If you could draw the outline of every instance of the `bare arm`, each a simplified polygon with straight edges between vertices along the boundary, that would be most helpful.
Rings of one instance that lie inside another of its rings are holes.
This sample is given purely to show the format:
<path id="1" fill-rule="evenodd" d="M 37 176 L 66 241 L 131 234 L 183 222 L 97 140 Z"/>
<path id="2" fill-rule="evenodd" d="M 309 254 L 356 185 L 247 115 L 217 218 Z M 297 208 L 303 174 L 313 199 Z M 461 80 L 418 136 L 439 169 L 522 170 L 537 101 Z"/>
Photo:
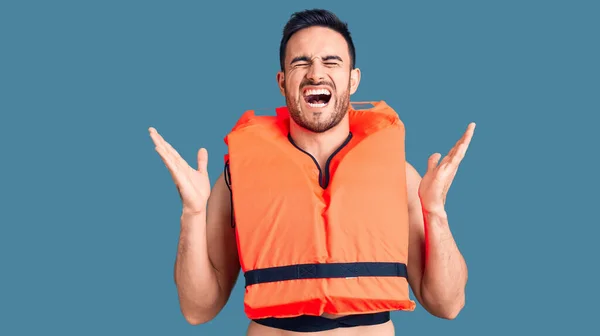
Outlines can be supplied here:
<path id="1" fill-rule="evenodd" d="M 209 322 L 222 310 L 229 298 L 238 276 L 240 268 L 237 251 L 235 232 L 231 225 L 231 210 L 230 195 L 222 174 L 217 180 L 208 200 L 206 211 L 202 212 L 190 213 L 183 212 L 181 218 L 181 231 L 175 267 L 175 277 L 181 309 L 184 316 L 188 322 L 194 325 Z"/>
<path id="2" fill-rule="evenodd" d="M 435 213 L 428 213 L 424 212 L 418 193 L 421 177 L 414 167 L 407 163 L 407 182 L 409 206 L 410 230 L 408 275 L 410 285 L 417 299 L 425 309 L 433 315 L 441 318 L 452 319 L 456 317 L 465 304 L 465 288 L 468 276 L 466 264 L 454 240 L 449 227 L 446 214 L 441 212 Z"/>

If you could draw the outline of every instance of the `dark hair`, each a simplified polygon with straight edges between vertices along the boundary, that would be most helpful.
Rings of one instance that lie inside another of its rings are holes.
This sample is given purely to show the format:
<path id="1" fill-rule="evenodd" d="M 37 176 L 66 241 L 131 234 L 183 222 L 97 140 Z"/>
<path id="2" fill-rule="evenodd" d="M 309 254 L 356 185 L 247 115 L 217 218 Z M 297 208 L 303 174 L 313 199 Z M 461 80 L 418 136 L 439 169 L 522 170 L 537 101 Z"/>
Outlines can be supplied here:
<path id="1" fill-rule="evenodd" d="M 351 69 L 355 69 L 356 59 L 355 48 L 349 31 L 347 23 L 343 22 L 332 12 L 322 9 L 310 9 L 293 13 L 283 29 L 283 34 L 280 45 L 280 65 L 282 72 L 285 68 L 284 64 L 287 44 L 292 35 L 303 29 L 315 26 L 319 26 L 329 28 L 337 32 L 343 36 L 347 43 L 351 60 Z"/>

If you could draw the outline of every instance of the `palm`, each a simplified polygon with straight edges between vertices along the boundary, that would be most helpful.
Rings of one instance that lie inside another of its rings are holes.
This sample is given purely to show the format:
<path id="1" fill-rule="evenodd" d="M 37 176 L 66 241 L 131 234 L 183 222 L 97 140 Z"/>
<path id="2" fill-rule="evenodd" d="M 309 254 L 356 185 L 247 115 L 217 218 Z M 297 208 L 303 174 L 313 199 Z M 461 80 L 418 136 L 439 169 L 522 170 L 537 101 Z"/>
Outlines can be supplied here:
<path id="1" fill-rule="evenodd" d="M 208 156 L 206 149 L 203 148 L 198 151 L 198 169 L 192 168 L 169 143 L 165 141 L 159 133 L 153 128 L 149 128 L 150 135 L 155 145 L 156 150 L 167 167 L 175 183 L 181 198 L 184 211 L 195 212 L 200 212 L 205 210 L 210 193 L 210 182 L 207 170 Z"/>
<path id="2" fill-rule="evenodd" d="M 474 131 L 475 124 L 471 123 L 461 138 L 449 152 L 447 156 L 438 163 L 441 156 L 438 152 L 430 156 L 428 163 L 427 171 L 420 184 L 419 193 L 423 207 L 429 211 L 437 211 L 443 209 L 448 191 L 452 183 L 458 169 L 460 163 L 465 155 Z"/>

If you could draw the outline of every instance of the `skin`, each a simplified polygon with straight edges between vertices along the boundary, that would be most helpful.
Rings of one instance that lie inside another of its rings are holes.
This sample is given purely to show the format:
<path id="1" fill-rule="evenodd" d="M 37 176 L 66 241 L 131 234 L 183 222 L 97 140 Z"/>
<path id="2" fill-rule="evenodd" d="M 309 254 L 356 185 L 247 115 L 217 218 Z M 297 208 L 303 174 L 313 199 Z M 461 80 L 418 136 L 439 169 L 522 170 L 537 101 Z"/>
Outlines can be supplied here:
<path id="1" fill-rule="evenodd" d="M 175 278 L 182 314 L 190 324 L 196 325 L 210 321 L 223 309 L 237 280 L 240 268 L 234 230 L 231 226 L 229 190 L 221 173 L 211 190 L 207 169 L 208 154 L 204 148 L 198 151 L 198 169 L 192 169 L 176 151 L 154 128 L 150 128 L 150 135 L 160 156 L 171 173 L 182 199 L 181 230 L 175 267 Z M 285 71 L 277 74 L 279 89 L 286 99 L 291 117 L 290 133 L 297 144 L 315 157 L 321 166 L 330 155 L 347 137 L 349 130 L 347 110 L 350 95 L 356 92 L 360 81 L 360 69 L 351 69 L 347 44 L 341 35 L 326 28 L 314 27 L 299 31 L 290 39 L 286 50 Z M 410 235 L 409 240 L 408 280 L 417 301 L 432 315 L 444 319 L 455 319 L 465 304 L 465 288 L 468 276 L 467 267 L 451 233 L 444 205 L 448 190 L 470 143 L 475 125 L 471 123 L 461 138 L 442 160 L 439 152 L 430 156 L 426 174 L 422 177 L 408 161 L 406 176 L 409 200 Z M 393 322 L 389 321 L 381 325 L 339 329 L 311 334 L 332 336 L 373 335 L 383 336 L 395 334 Z M 328 88 L 333 95 L 326 108 L 312 109 L 302 99 L 302 89 L 315 84 Z M 294 335 L 301 334 L 270 328 L 250 322 L 247 332 L 249 336 Z M 324 315 L 330 319 L 338 316 Z"/>

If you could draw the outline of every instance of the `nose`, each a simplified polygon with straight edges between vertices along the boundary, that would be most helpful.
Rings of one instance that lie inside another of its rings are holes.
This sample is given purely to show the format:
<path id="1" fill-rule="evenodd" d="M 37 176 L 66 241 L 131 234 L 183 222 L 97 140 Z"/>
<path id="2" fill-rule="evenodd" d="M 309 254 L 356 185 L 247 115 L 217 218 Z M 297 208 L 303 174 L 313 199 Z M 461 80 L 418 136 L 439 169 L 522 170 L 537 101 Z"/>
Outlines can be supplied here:
<path id="1" fill-rule="evenodd" d="M 320 62 L 312 62 L 312 63 L 309 68 L 309 70 L 307 74 L 307 78 L 311 80 L 312 82 L 317 83 L 321 82 L 325 77 L 324 69 Z"/>

